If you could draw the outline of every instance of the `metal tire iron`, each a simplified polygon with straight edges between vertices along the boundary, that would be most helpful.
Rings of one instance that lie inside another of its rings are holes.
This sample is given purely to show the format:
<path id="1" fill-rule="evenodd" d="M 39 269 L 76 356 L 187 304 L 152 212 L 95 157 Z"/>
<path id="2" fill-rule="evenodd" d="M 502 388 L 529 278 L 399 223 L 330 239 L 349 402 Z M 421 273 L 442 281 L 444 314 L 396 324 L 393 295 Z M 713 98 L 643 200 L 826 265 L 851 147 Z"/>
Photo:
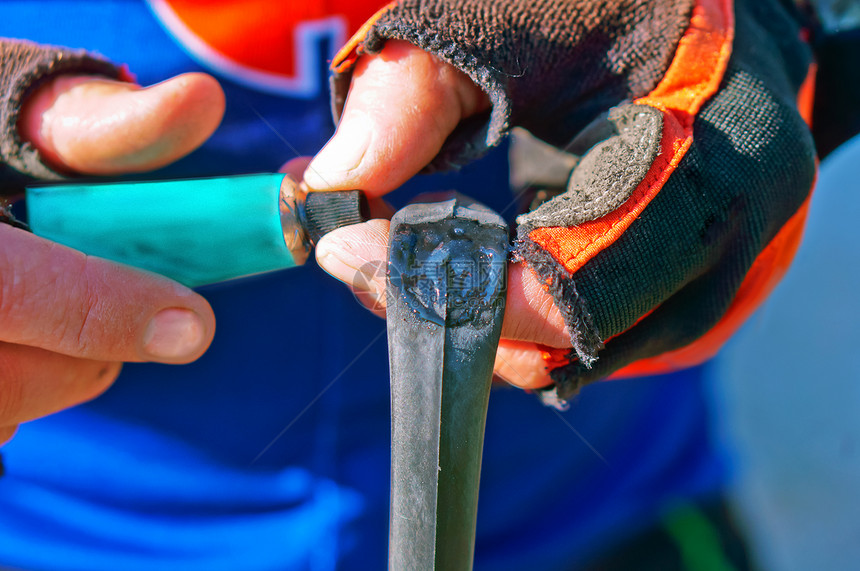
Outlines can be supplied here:
<path id="1" fill-rule="evenodd" d="M 413 204 L 397 212 L 390 223 L 387 322 L 391 376 L 392 448 L 389 566 L 390 570 L 472 569 L 482 448 L 490 385 L 504 311 L 508 232 L 504 220 L 488 208 L 458 196 L 445 202 Z"/>

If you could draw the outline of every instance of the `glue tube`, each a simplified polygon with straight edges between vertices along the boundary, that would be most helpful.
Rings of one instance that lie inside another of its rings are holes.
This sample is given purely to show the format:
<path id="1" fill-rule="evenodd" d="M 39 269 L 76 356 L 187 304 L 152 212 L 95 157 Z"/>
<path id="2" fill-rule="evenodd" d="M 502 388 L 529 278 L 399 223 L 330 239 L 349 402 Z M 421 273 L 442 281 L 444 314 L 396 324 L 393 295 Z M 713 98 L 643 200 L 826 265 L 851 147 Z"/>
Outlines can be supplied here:
<path id="1" fill-rule="evenodd" d="M 269 173 L 215 178 L 146 182 L 103 183 L 32 187 L 26 190 L 28 224 L 35 234 L 89 254 L 162 274 L 190 287 L 195 287 L 259 273 L 299 266 L 307 260 L 311 248 L 323 234 L 339 227 L 367 220 L 365 199 L 360 191 L 320 192 L 303 192 L 295 181 L 287 175 Z"/>

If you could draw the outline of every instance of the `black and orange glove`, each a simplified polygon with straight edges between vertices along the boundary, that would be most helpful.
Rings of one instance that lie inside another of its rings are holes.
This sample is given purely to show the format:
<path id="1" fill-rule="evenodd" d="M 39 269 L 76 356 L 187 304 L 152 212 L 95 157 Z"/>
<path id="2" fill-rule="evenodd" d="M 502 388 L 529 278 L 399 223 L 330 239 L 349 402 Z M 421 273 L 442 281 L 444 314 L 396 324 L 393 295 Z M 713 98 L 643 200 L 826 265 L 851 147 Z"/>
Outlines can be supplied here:
<path id="1" fill-rule="evenodd" d="M 377 53 L 387 39 L 406 40 L 462 70 L 489 94 L 491 111 L 462 122 L 430 167 L 449 168 L 475 159 L 516 126 L 559 148 L 584 148 L 561 194 L 518 218 L 516 254 L 547 284 L 571 332 L 571 348 L 549 352 L 555 386 L 545 392 L 547 400 L 567 399 L 584 384 L 617 373 L 656 373 L 692 365 L 710 357 L 760 302 L 784 272 L 799 242 L 816 164 L 814 144 L 803 116 L 811 103 L 811 51 L 802 38 L 803 24 L 792 2 L 776 0 L 502 0 L 403 0 L 382 9 L 334 59 L 334 101 L 336 113 L 342 108 L 355 59 L 363 53 Z"/>

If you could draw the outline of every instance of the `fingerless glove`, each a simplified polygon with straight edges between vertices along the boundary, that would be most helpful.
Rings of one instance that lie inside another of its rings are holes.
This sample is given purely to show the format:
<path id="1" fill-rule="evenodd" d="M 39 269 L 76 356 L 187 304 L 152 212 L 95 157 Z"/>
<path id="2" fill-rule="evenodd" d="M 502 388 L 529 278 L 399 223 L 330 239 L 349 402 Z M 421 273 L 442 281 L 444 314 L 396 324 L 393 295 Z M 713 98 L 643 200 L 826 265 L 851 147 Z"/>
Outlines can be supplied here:
<path id="1" fill-rule="evenodd" d="M 596 0 L 404 0 L 380 11 L 333 61 L 335 111 L 343 105 L 353 62 L 362 54 L 378 52 L 386 39 L 406 40 L 462 70 L 487 92 L 493 104 L 488 115 L 463 121 L 434 163 L 447 168 L 474 159 L 516 125 L 561 149 L 591 130 L 605 134 L 580 157 L 561 195 L 520 217 L 516 253 L 545 283 L 565 317 L 571 336 L 570 349 L 550 351 L 554 387 L 547 392 L 548 401 L 566 400 L 584 384 L 617 373 L 655 373 L 692 365 L 710 357 L 778 281 L 798 245 L 816 164 L 814 144 L 803 115 L 809 110 L 812 54 L 802 37 L 802 21 L 792 2 L 749 0 L 600 1 Z"/>

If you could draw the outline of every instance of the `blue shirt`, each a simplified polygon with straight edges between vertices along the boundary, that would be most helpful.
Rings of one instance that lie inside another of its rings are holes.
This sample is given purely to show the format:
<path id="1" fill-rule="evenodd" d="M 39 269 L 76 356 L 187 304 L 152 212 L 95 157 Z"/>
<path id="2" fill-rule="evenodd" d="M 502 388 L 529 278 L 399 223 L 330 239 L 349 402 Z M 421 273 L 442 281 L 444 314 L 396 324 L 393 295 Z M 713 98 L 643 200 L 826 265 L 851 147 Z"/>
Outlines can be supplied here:
<path id="1" fill-rule="evenodd" d="M 389 473 L 389 400 L 385 324 L 358 305 L 347 290 L 310 263 L 305 267 L 203 288 L 219 322 L 211 350 L 191 365 L 128 364 L 109 392 L 88 404 L 23 425 L 14 440 L 3 449 L 8 474 L 0 480 L 0 565 L 29 569 L 200 569 L 382 569 L 386 565 Z M 669 499 L 715 493 L 725 480 L 725 469 L 707 428 L 701 368 L 660 377 L 600 383 L 586 388 L 565 414 L 541 406 L 533 396 L 511 388 L 496 388 L 491 395 L 484 452 L 475 569 L 566 569 L 654 519 Z M 169 177 L 273 171 L 295 154 L 314 154 L 333 132 L 323 68 L 344 32 L 316 35 L 302 57 L 318 66 L 317 86 L 275 90 L 250 83 L 200 56 L 159 12 L 143 1 L 6 1 L 0 5 L 0 35 L 97 51 L 115 61 L 126 63 L 142 84 L 158 82 L 182 71 L 202 70 L 215 74 L 226 89 L 227 109 L 223 125 L 198 152 L 151 176 Z M 392 197 L 395 202 L 422 190 L 457 189 L 478 199 L 511 218 L 516 214 L 508 191 L 504 148 L 458 173 L 418 178 Z"/>

